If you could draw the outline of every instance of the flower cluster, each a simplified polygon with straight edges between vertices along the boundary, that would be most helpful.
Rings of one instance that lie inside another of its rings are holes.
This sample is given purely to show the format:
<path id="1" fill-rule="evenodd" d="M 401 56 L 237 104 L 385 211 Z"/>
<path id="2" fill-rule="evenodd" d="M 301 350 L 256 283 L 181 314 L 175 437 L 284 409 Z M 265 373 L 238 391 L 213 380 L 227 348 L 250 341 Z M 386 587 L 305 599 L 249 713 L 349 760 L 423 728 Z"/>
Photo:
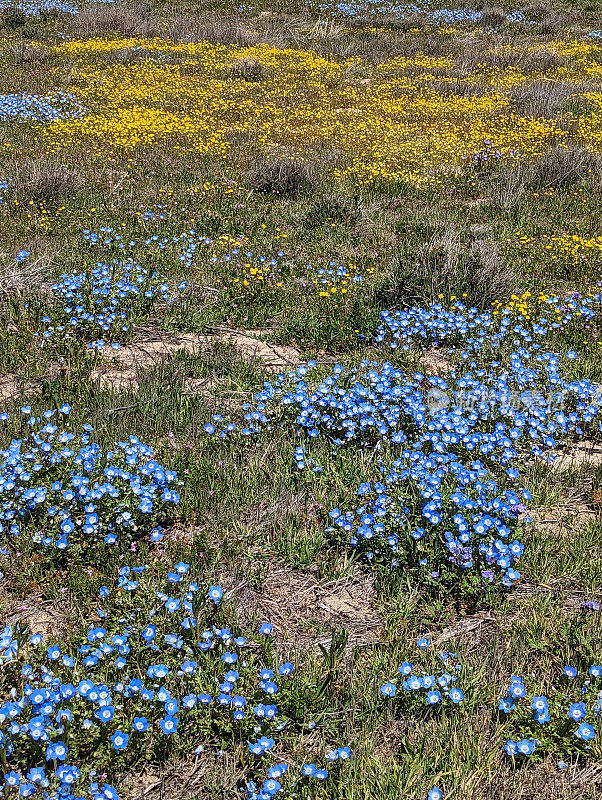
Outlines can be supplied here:
<path id="1" fill-rule="evenodd" d="M 105 451 L 91 440 L 92 426 L 85 423 L 79 433 L 60 427 L 55 411 L 46 411 L 41 418 L 30 416 L 32 408 L 22 407 L 28 430 L 23 438 L 13 440 L 5 450 L 0 451 L 0 531 L 16 536 L 26 531 L 35 543 L 65 551 L 69 547 L 85 548 L 89 551 L 100 548 L 102 543 L 121 546 L 149 533 L 158 515 L 179 501 L 179 494 L 171 487 L 178 482 L 176 473 L 166 469 L 153 458 L 153 450 L 132 435 L 127 442 L 117 442 L 113 451 Z M 59 411 L 59 416 L 66 417 L 71 409 L 65 404 Z M 7 420 L 9 414 L 3 413 L 0 419 Z"/>
<path id="2" fill-rule="evenodd" d="M 175 256 L 184 268 L 191 268 L 198 247 L 202 245 L 210 245 L 212 240 L 192 229 L 167 237 L 156 233 L 142 239 L 125 238 L 111 227 L 101 226 L 98 231 L 83 229 L 83 238 L 93 247 L 107 249 L 111 248 L 120 252 L 127 250 L 131 253 L 135 249 L 139 250 L 143 247 L 149 252 L 154 251 L 158 253 L 165 251 L 170 245 L 175 246 Z M 141 219 L 145 222 L 166 220 L 168 216 L 163 205 L 158 204 L 156 212 L 149 209 L 140 213 Z"/>
<path id="3" fill-rule="evenodd" d="M 511 490 L 502 491 L 484 465 L 477 461 L 465 467 L 450 453 L 425 455 L 423 451 L 414 451 L 397 460 L 390 472 L 374 484 L 362 483 L 358 491 L 362 505 L 343 513 L 338 508 L 330 512 L 334 525 L 345 533 L 352 546 L 356 548 L 372 563 L 385 563 L 427 582 L 455 584 L 464 571 L 474 571 L 483 581 L 490 582 L 497 578 L 506 586 L 511 586 L 520 576 L 514 564 L 525 548 L 513 535 L 519 510 L 523 499 Z"/>
<path id="4" fill-rule="evenodd" d="M 307 50 L 290 51 L 261 44 L 241 51 L 235 46 L 221 47 L 208 42 L 176 43 L 158 39 L 99 38 L 61 42 L 51 49 L 59 57 L 78 58 L 78 78 L 67 86 L 90 111 L 84 118 L 56 120 L 40 134 L 49 146 L 61 152 L 81 147 L 100 157 L 114 150 L 159 142 L 222 160 L 236 158 L 231 136 L 256 132 L 267 151 L 299 153 L 299 143 L 323 143 L 341 152 L 341 162 L 329 167 L 356 185 L 411 185 L 417 188 L 435 187 L 466 171 L 466 158 L 480 150 L 485 136 L 503 156 L 519 151 L 524 158 L 536 157 L 565 134 L 552 119 L 525 117 L 511 111 L 511 98 L 502 91 L 516 85 L 517 77 L 514 65 L 492 76 L 488 65 L 475 65 L 463 79 L 470 85 L 477 84 L 480 91 L 463 93 L 438 91 L 434 80 L 425 80 L 424 53 L 405 60 L 403 80 L 399 78 L 397 57 L 373 67 L 366 62 L 366 75 L 375 91 L 366 92 L 355 77 L 347 86 L 346 65 Z M 260 63 L 267 69 L 259 93 L 246 82 L 221 80 L 225 68 L 243 55 Z M 105 54 L 126 49 L 143 50 L 149 57 L 134 64 L 107 65 Z M 167 54 L 175 54 L 184 64 L 180 69 L 164 62 Z M 592 42 L 586 68 L 594 68 L 597 56 Z M 585 65 L 572 76 L 575 83 L 585 83 Z M 582 135 L 593 143 L 598 135 L 596 125 Z M 560 81 L 566 77 L 559 69 L 545 78 Z M 435 25 L 443 23 L 442 10 L 433 9 Z M 178 102 L 184 91 L 188 99 L 185 111 Z M 225 111 L 218 119 L 214 112 L 216 101 Z M 451 87 L 457 79 L 451 74 L 442 77 Z M 289 125 L 292 112 L 296 125 Z M 241 106 L 249 112 L 240 116 Z M 530 74 L 525 81 L 538 79 Z"/>
<path id="5" fill-rule="evenodd" d="M 57 13 L 66 14 L 75 14 L 79 13 L 79 6 L 69 0 L 19 0 L 16 2 L 13 0 L 0 0 L 0 11 L 11 10 L 17 10 L 28 16 L 36 17 L 41 15 Z M 88 2 L 97 3 L 113 3 L 115 0 L 88 0 Z"/>
<path id="6" fill-rule="evenodd" d="M 601 298 L 549 299 L 550 318 L 542 316 L 528 328 L 513 318 L 513 308 L 498 314 L 455 305 L 450 311 L 438 304 L 428 309 L 414 308 L 392 314 L 385 311 L 376 342 L 408 348 L 417 340 L 461 344 L 460 365 L 445 379 L 416 372 L 412 377 L 390 363 L 362 362 L 358 370 L 336 365 L 329 376 L 315 386 L 307 379 L 314 361 L 268 383 L 255 397 L 256 407 L 247 406 L 242 434 L 251 435 L 271 422 L 270 410 L 278 407 L 285 416 L 292 413 L 297 428 L 311 439 L 325 438 L 339 448 L 344 445 L 373 446 L 384 442 L 402 452 L 391 468 L 381 464 L 379 480 L 359 486 L 362 504 L 353 510 L 332 510 L 331 519 L 370 560 L 419 570 L 424 577 L 443 580 L 471 571 L 487 582 L 499 577 L 507 587 L 520 577 L 513 563 L 524 552 L 521 542 L 509 536 L 530 494 L 499 488 L 492 469 L 510 483 L 519 479 L 519 470 L 511 464 L 529 456 L 541 456 L 571 434 L 580 436 L 599 423 L 599 387 L 590 380 L 568 380 L 565 376 L 577 354 L 571 350 L 564 356 L 541 350 L 539 340 L 570 320 L 589 321 L 597 312 Z M 237 427 L 232 422 L 219 429 L 211 424 L 205 432 L 225 437 Z M 297 450 L 297 464 L 305 464 L 305 458 Z"/>
<path id="7" fill-rule="evenodd" d="M 125 760 L 134 759 L 145 737 L 160 737 L 168 748 L 172 737 L 194 741 L 212 738 L 211 732 L 217 730 L 226 738 L 233 727 L 248 739 L 248 769 L 254 773 L 265 768 L 275 744 L 274 736 L 286 728 L 278 698 L 286 705 L 287 688 L 294 679 L 293 663 L 267 664 L 261 658 L 273 650 L 266 645 L 273 626 L 262 625 L 255 643 L 220 624 L 221 587 L 212 586 L 204 597 L 197 582 L 190 580 L 190 564 L 180 561 L 157 583 L 144 566 L 118 568 L 116 587 L 101 587 L 100 597 L 109 604 L 108 610 L 98 609 L 103 624 L 92 624 L 78 647 L 65 643 L 45 645 L 38 633 L 13 646 L 14 632 L 8 627 L 2 635 L 1 648 L 12 649 L 5 667 L 11 670 L 16 684 L 9 699 L 0 708 L 0 745 L 13 770 L 4 776 L 4 786 L 18 786 L 22 796 L 35 796 L 38 787 L 56 792 L 46 797 L 71 798 L 76 789 L 84 784 L 84 769 L 70 763 L 75 753 L 83 761 L 92 754 L 98 767 L 109 765 L 120 753 Z M 290 770 L 285 764 L 272 764 L 259 792 L 254 782 L 247 783 L 249 797 L 268 800 L 283 788 L 279 780 Z M 114 788 L 93 783 L 86 790 L 93 799 L 118 798 Z M 299 779 L 325 779 L 329 773 L 313 764 L 304 764 Z M 349 748 L 338 749 L 334 760 L 346 761 L 350 756 Z M 118 594 L 122 597 L 117 610 L 113 601 Z M 197 745 L 195 752 L 200 753 L 205 745 Z M 151 609 L 147 602 L 154 596 Z"/>
<path id="8" fill-rule="evenodd" d="M 212 255 L 209 262 L 214 265 L 219 263 L 226 275 L 217 280 L 218 284 L 223 284 L 225 289 L 237 295 L 242 291 L 247 295 L 252 294 L 256 296 L 261 294 L 270 289 L 281 289 L 283 285 L 283 278 L 287 271 L 282 268 L 281 260 L 284 256 L 284 252 L 279 250 L 274 257 L 258 254 L 251 251 L 243 251 L 237 242 L 237 246 L 231 247 L 223 256 Z"/>
<path id="9" fill-rule="evenodd" d="M 330 11 L 346 17 L 363 17 L 368 15 L 383 14 L 400 19 L 417 15 L 423 16 L 429 25 L 438 26 L 478 23 L 483 19 L 483 12 L 470 8 L 437 8 L 428 0 L 423 0 L 422 4 L 412 3 L 399 3 L 392 0 L 364 0 L 364 2 L 352 2 L 320 3 L 319 7 L 324 11 Z M 505 20 L 510 23 L 527 22 L 526 17 L 522 11 L 516 11 L 505 14 Z"/>
<path id="10" fill-rule="evenodd" d="M 87 341 L 90 348 L 100 351 L 108 341 L 114 349 L 119 349 L 119 342 L 131 334 L 133 324 L 146 315 L 157 302 L 167 303 L 171 297 L 168 284 L 163 281 L 157 273 L 136 263 L 116 260 L 109 264 L 99 264 L 91 270 L 76 274 L 63 274 L 52 289 L 58 299 L 65 302 L 58 322 L 53 323 L 49 315 L 43 316 L 44 329 L 36 335 L 43 341 L 59 334 L 64 337 L 73 333 Z M 186 282 L 181 282 L 180 289 L 186 288 Z"/>
<path id="11" fill-rule="evenodd" d="M 590 748 L 590 742 L 597 737 L 595 724 L 602 714 L 602 666 L 594 664 L 585 669 L 579 681 L 579 670 L 569 665 L 564 667 L 559 680 L 549 695 L 534 695 L 529 699 L 526 686 L 521 676 L 513 676 L 505 697 L 500 700 L 498 708 L 500 714 L 510 717 L 511 729 L 524 733 L 527 729 L 530 735 L 522 739 L 510 739 L 505 746 L 505 751 L 510 757 L 529 756 L 540 750 L 546 753 L 554 752 L 558 755 L 585 754 Z"/>
<path id="12" fill-rule="evenodd" d="M 398 669 L 400 685 L 396 684 L 394 680 L 389 681 L 380 687 L 380 693 L 385 699 L 394 698 L 403 703 L 409 699 L 410 704 L 418 701 L 418 705 L 438 706 L 444 703 L 452 707 L 463 702 L 465 692 L 456 685 L 458 678 L 462 671 L 462 666 L 457 660 L 457 653 L 440 652 L 439 657 L 445 669 L 438 674 L 434 674 L 423 671 L 422 675 L 416 674 L 416 667 L 411 663 L 405 660 Z M 428 640 L 418 640 L 421 648 L 428 647 Z M 403 691 L 402 700 L 397 693 L 400 687 Z"/>
<path id="13" fill-rule="evenodd" d="M 524 346 L 539 350 L 545 338 L 573 323 L 590 323 L 602 310 L 602 295 L 573 295 L 563 299 L 542 293 L 534 297 L 527 291 L 522 297 L 515 296 L 506 304 L 497 303 L 491 311 L 481 312 L 474 308 L 468 308 L 460 302 L 454 302 L 449 309 L 440 303 L 424 308 L 415 307 L 394 312 L 385 311 L 382 315 L 382 322 L 375 338 L 377 343 L 384 344 L 393 350 L 400 348 L 407 351 L 413 346 L 445 345 L 454 346 L 461 345 L 465 348 L 462 356 L 467 359 L 471 354 L 488 348 L 494 352 L 507 343 L 521 342 Z"/>
<path id="14" fill-rule="evenodd" d="M 373 275 L 374 267 L 363 268 L 359 265 L 355 264 L 344 265 L 331 261 L 327 267 L 314 268 L 311 264 L 307 265 L 308 274 L 317 291 L 319 297 L 335 299 L 352 292 L 354 288 L 363 283 L 365 279 Z"/>
<path id="15" fill-rule="evenodd" d="M 529 236 L 518 233 L 516 238 L 512 243 L 524 251 L 529 251 L 532 258 L 533 251 L 541 251 L 542 256 L 549 262 L 556 264 L 571 276 L 575 272 L 568 272 L 576 267 L 582 267 L 589 275 L 598 274 L 602 263 L 602 237 L 594 235 L 587 237 L 575 234 L 545 235 L 538 237 Z"/>
<path id="16" fill-rule="evenodd" d="M 8 179 L 0 180 L 0 203 L 4 202 L 5 198 L 4 196 L 6 192 L 10 190 L 12 186 L 12 180 Z"/>
<path id="17" fill-rule="evenodd" d="M 295 462 L 295 468 L 298 470 L 303 470 L 307 467 L 310 467 L 311 471 L 315 473 L 318 473 L 322 471 L 321 467 L 315 463 L 314 459 L 307 455 L 306 448 L 302 445 L 295 448 L 295 452 L 294 456 Z"/>
<path id="18" fill-rule="evenodd" d="M 15 120 L 19 122 L 33 121 L 40 122 L 48 122 L 66 119 L 72 117 L 78 117 L 84 115 L 84 110 L 73 95 L 60 92 L 56 92 L 47 96 L 33 95 L 25 93 L 17 93 L 0 95 L 0 121 L 5 122 L 11 120 Z"/>

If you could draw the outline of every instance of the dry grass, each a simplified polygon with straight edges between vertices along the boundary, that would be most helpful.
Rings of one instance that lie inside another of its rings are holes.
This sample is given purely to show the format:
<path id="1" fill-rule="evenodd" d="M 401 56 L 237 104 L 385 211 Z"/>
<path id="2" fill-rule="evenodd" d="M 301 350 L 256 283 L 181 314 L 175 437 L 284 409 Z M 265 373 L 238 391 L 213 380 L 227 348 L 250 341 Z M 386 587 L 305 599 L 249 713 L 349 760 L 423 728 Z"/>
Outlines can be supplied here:
<path id="1" fill-rule="evenodd" d="M 344 628 L 349 634 L 348 647 L 365 646 L 376 642 L 380 637 L 382 623 L 376 607 L 376 596 L 372 578 L 363 574 L 358 570 L 338 580 L 320 580 L 315 570 L 296 570 L 284 564 L 271 564 L 261 588 L 254 588 L 248 579 L 232 589 L 228 594 L 244 612 L 245 618 L 272 622 L 285 649 L 290 647 L 317 648 L 318 644 L 329 645 L 331 630 Z"/>
<path id="2" fill-rule="evenodd" d="M 47 278 L 49 263 L 48 258 L 40 258 L 30 262 L 16 263 L 12 258 L 8 264 L 0 265 L 0 298 L 7 299 L 37 290 L 39 291 Z"/>
<path id="3" fill-rule="evenodd" d="M 11 31 L 17 30 L 26 25 L 28 18 L 24 11 L 16 6 L 2 10 L 0 13 L 0 29 L 3 29 Z"/>
<path id="4" fill-rule="evenodd" d="M 241 80 L 249 82 L 255 82 L 263 80 L 267 76 L 268 72 L 266 68 L 261 62 L 256 59 L 250 58 L 241 58 L 230 66 L 227 71 L 228 77 L 237 80 Z"/>
<path id="5" fill-rule="evenodd" d="M 126 778 L 121 787 L 120 796 L 124 800 L 189 800 L 189 798 L 204 798 L 208 800 L 237 796 L 237 788 L 244 774 L 237 754 L 225 753 L 218 757 L 210 746 L 207 750 L 171 765 L 161 770 L 151 765 L 145 768 L 143 772 L 133 773 Z"/>
<path id="6" fill-rule="evenodd" d="M 348 225 L 355 225 L 361 217 L 361 209 L 356 199 L 343 194 L 329 193 L 317 198 L 310 205 L 301 221 L 304 226 L 312 229 L 328 223 L 334 223 Z"/>
<path id="7" fill-rule="evenodd" d="M 258 32 L 252 31 L 235 16 L 229 15 L 206 14 L 197 16 L 185 16 L 178 19 L 168 27 L 168 37 L 177 42 L 187 42 L 206 41 L 218 44 L 249 46 L 256 44 L 261 40 Z"/>
<path id="8" fill-rule="evenodd" d="M 506 17 L 503 9 L 496 7 L 488 7 L 483 9 L 481 23 L 486 27 L 497 27 L 505 23 Z"/>
<path id="9" fill-rule="evenodd" d="M 527 770 L 514 771 L 511 764 L 504 762 L 497 771 L 495 776 L 479 796 L 483 800 L 598 800 L 602 795 L 602 768 L 598 765 L 584 766 L 576 762 L 561 772 L 551 758 L 542 763 L 534 765 Z"/>
<path id="10" fill-rule="evenodd" d="M 11 171 L 13 178 L 13 189 L 16 199 L 22 202 L 32 201 L 37 204 L 57 204 L 77 195 L 85 188 L 85 180 L 82 171 L 47 157 L 34 160 L 22 160 L 13 164 Z"/>
<path id="11" fill-rule="evenodd" d="M 582 180 L 592 172 L 600 167 L 600 158 L 584 148 L 574 147 L 566 148 L 556 147 L 548 152 L 534 163 L 529 180 L 531 186 L 540 189 L 564 187 Z"/>
<path id="12" fill-rule="evenodd" d="M 311 190 L 317 184 L 317 175 L 315 165 L 311 160 L 295 155 L 288 156 L 269 153 L 259 155 L 252 163 L 248 169 L 246 178 L 248 186 L 262 193 L 276 194 L 284 197 L 295 198 Z"/>
<path id="13" fill-rule="evenodd" d="M 575 94 L 585 91 L 582 87 L 570 83 L 544 80 L 529 84 L 525 84 L 516 88 L 511 94 L 517 111 L 525 116 L 552 118 L 565 108 L 568 100 Z"/>
<path id="14" fill-rule="evenodd" d="M 489 227 L 475 226 L 468 235 L 461 235 L 459 230 L 452 224 L 431 235 L 424 245 L 400 256 L 391 276 L 393 283 L 389 290 L 399 303 L 406 304 L 414 302 L 434 302 L 441 295 L 448 297 L 466 295 L 467 301 L 479 307 L 488 307 L 491 302 L 510 296 L 518 284 L 518 280 L 511 267 L 502 260 L 497 243 L 490 237 Z"/>
<path id="15" fill-rule="evenodd" d="M 29 45 L 22 41 L 15 41 L 10 44 L 7 51 L 8 56 L 15 65 L 32 65 L 36 66 L 44 63 L 47 59 L 47 54 L 41 48 Z"/>
<path id="16" fill-rule="evenodd" d="M 145 4 L 131 5 L 107 4 L 99 3 L 83 9 L 77 14 L 73 16 L 71 27 L 74 36 L 95 36 L 110 33 L 116 33 L 126 36 L 154 37 L 164 33 L 164 27 L 156 18 L 150 6 Z"/>
<path id="17" fill-rule="evenodd" d="M 490 199 L 493 205 L 506 213 L 511 211 L 524 199 L 527 186 L 527 175 L 525 167 L 519 163 L 502 170 L 491 185 L 490 190 Z"/>

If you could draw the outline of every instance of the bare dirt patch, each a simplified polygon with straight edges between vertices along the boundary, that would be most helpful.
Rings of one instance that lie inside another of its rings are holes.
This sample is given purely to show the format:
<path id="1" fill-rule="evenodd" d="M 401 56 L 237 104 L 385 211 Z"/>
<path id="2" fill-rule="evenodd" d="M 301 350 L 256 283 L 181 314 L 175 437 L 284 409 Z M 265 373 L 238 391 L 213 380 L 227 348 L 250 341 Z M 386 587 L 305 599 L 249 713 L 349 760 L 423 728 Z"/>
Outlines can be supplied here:
<path id="1" fill-rule="evenodd" d="M 21 390 L 21 385 L 16 375 L 12 374 L 0 375 L 0 402 L 3 403 L 10 402 L 19 397 Z"/>
<path id="2" fill-rule="evenodd" d="M 530 509 L 521 515 L 520 519 L 530 518 L 533 526 L 556 536 L 564 536 L 572 534 L 576 528 L 580 528 L 589 522 L 595 521 L 599 516 L 599 512 L 593 507 L 583 502 L 568 499 L 564 502 L 556 504 L 548 508 L 538 508 Z"/>
<path id="3" fill-rule="evenodd" d="M 478 796 L 484 800 L 598 800 L 602 792 L 602 768 L 598 765 L 585 766 L 577 763 L 571 764 L 565 769 L 559 770 L 556 762 L 550 758 L 540 764 L 534 764 L 527 770 L 514 770 L 511 764 L 503 762 L 502 767 Z"/>
<path id="4" fill-rule="evenodd" d="M 11 403 L 20 397 L 26 395 L 28 398 L 39 394 L 43 382 L 55 380 L 62 372 L 64 368 L 60 363 L 51 364 L 47 369 L 46 374 L 31 380 L 24 380 L 14 373 L 10 373 L 0 374 L 0 403 Z"/>
<path id="5" fill-rule="evenodd" d="M 424 353 L 420 360 L 421 367 L 429 375 L 433 375 L 442 376 L 450 373 L 453 368 L 453 364 L 448 359 L 446 351 L 437 348 L 433 348 Z"/>
<path id="6" fill-rule="evenodd" d="M 69 611 L 66 603 L 62 603 L 56 599 L 46 600 L 39 594 L 34 593 L 24 598 L 17 598 L 8 594 L 0 593 L 0 608 L 6 624 L 14 625 L 20 622 L 27 624 L 32 634 L 37 633 L 44 635 L 51 634 L 55 637 L 66 635 L 69 627 Z"/>
<path id="7" fill-rule="evenodd" d="M 224 752 L 219 755 L 208 748 L 183 760 L 162 769 L 149 764 L 141 773 L 129 775 L 120 786 L 120 796 L 125 800 L 187 800 L 191 798 L 221 798 L 237 796 L 237 788 L 243 776 L 239 771 L 240 761 L 233 753 Z"/>
<path id="8" fill-rule="evenodd" d="M 602 443 L 591 440 L 580 440 L 582 441 L 572 443 L 562 450 L 556 450 L 552 451 L 547 455 L 546 459 L 551 465 L 552 470 L 556 472 L 564 472 L 570 470 L 579 470 L 585 468 L 594 468 L 602 465 Z"/>
<path id="9" fill-rule="evenodd" d="M 264 368 L 276 370 L 287 369 L 299 363 L 299 353 L 295 348 L 270 344 L 257 337 L 261 332 L 248 333 L 229 329 L 214 328 L 210 334 L 183 333 L 170 333 L 158 331 L 147 331 L 140 334 L 138 339 L 132 344 L 122 348 L 106 359 L 103 364 L 93 371 L 92 378 L 99 383 L 100 388 L 118 391 L 138 388 L 140 382 L 141 374 L 159 365 L 180 351 L 192 355 L 208 350 L 216 343 L 224 343 L 232 345 L 243 358 L 252 361 L 259 361 Z"/>
<path id="10" fill-rule="evenodd" d="M 484 638 L 489 638 L 498 628 L 497 618 L 486 610 L 466 617 L 461 619 L 444 629 L 437 635 L 431 636 L 434 646 L 438 647 L 451 641 L 461 642 L 469 649 L 476 649 L 482 642 Z"/>
<path id="11" fill-rule="evenodd" d="M 258 617 L 273 624 L 279 640 L 285 644 L 306 647 L 317 647 L 320 643 L 326 646 L 330 641 L 330 632 L 335 629 L 346 629 L 349 634 L 348 646 L 365 646 L 376 642 L 380 636 L 382 624 L 376 606 L 376 596 L 372 580 L 356 571 L 341 579 L 330 581 L 320 581 L 313 570 L 295 570 L 283 564 L 270 569 L 261 589 L 255 589 L 246 581 L 228 593 L 249 618 Z"/>

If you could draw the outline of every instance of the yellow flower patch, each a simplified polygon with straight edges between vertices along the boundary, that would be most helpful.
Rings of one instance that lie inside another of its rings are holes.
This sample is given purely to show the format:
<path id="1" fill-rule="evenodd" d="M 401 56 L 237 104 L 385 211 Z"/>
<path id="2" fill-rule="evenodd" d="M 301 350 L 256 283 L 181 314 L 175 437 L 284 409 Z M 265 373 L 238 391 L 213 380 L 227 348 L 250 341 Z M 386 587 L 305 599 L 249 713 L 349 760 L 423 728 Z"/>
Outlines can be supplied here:
<path id="1" fill-rule="evenodd" d="M 155 142 L 224 159 L 232 158 L 232 143 L 246 135 L 260 148 L 286 154 L 319 148 L 339 152 L 337 171 L 357 183 L 404 182 L 420 187 L 437 184 L 445 176 L 463 171 L 466 161 L 482 150 L 485 139 L 502 154 L 515 153 L 527 158 L 541 154 L 551 143 L 567 137 L 552 120 L 526 118 L 513 113 L 507 91 L 531 78 L 516 68 L 475 68 L 466 80 L 482 88 L 473 94 L 437 91 L 438 82 L 454 82 L 452 58 L 422 55 L 392 59 L 377 66 L 355 59 L 336 61 L 309 51 L 276 48 L 266 45 L 240 47 L 198 42 L 180 44 L 161 39 L 97 39 L 65 42 L 50 49 L 57 55 L 77 60 L 71 84 L 65 87 L 87 110 L 87 116 L 47 124 L 39 136 L 51 151 L 81 146 L 100 153 Z M 244 59 L 259 62 L 265 70 L 257 80 L 245 80 L 230 73 L 232 65 Z M 579 137 L 596 149 L 602 142 L 601 126 L 591 116 L 580 122 Z M 136 51 L 138 57 L 117 64 L 105 55 L 119 51 Z M 593 59 L 591 48 L 583 51 L 583 58 Z"/>

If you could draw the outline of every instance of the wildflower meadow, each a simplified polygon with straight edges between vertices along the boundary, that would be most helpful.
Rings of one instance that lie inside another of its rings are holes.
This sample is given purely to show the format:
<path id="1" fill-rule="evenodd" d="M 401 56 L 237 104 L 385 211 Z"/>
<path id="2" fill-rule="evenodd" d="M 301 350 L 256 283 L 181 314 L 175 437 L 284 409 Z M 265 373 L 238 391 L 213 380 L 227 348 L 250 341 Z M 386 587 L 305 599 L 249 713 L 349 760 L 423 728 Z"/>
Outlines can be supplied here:
<path id="1" fill-rule="evenodd" d="M 253 5 L 185 0 L 0 0 L 0 797 L 66 800 L 597 800 L 602 794 L 602 13 L 597 0 L 529 2 L 260 0 Z"/>

